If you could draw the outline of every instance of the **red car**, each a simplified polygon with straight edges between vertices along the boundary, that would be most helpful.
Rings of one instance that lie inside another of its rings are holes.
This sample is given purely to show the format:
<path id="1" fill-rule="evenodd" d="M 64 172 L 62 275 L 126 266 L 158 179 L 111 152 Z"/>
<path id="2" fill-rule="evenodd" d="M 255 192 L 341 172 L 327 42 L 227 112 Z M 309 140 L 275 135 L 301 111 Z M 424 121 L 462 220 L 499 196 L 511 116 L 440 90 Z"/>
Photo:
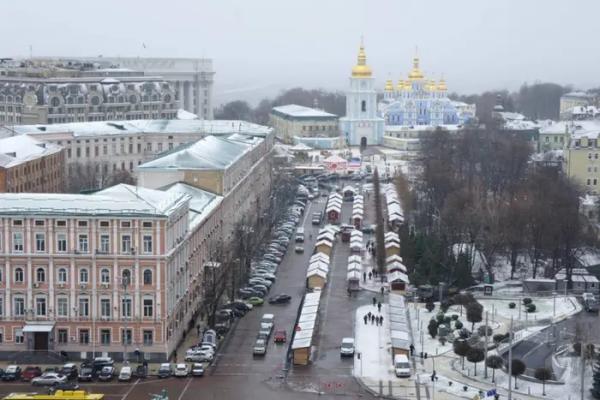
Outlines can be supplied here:
<path id="1" fill-rule="evenodd" d="M 287 337 L 286 335 L 286 331 L 284 330 L 277 330 L 274 335 L 274 342 L 278 343 L 282 343 L 286 342 Z"/>
<path id="2" fill-rule="evenodd" d="M 34 378 L 42 375 L 42 371 L 40 367 L 30 366 L 28 366 L 22 371 L 21 375 L 21 379 L 24 381 L 30 381 Z"/>

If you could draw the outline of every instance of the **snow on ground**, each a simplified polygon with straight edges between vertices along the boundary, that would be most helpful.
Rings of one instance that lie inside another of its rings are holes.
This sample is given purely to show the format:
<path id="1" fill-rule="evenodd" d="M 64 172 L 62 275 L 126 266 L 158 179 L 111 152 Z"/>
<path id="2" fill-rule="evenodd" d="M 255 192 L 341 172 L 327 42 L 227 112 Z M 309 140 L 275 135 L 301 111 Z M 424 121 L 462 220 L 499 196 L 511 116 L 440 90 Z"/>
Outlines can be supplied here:
<path id="1" fill-rule="evenodd" d="M 407 308 L 409 313 L 413 335 L 415 350 L 417 354 L 421 352 L 426 353 L 429 355 L 440 355 L 452 350 L 452 343 L 447 342 L 445 345 L 440 344 L 438 337 L 432 338 L 427 329 L 427 327 L 431 318 L 435 318 L 439 309 L 438 307 L 431 312 L 429 312 L 425 309 L 423 304 L 417 303 L 415 308 L 414 304 L 407 303 Z"/>
<path id="2" fill-rule="evenodd" d="M 490 316 L 503 318 L 508 320 L 512 317 L 516 321 L 528 321 L 533 324 L 538 320 L 546 320 L 551 319 L 558 320 L 574 314 L 581 310 L 581 306 L 578 302 L 575 297 L 555 296 L 557 297 L 531 297 L 536 307 L 536 311 L 532 313 L 526 313 L 522 303 L 522 297 L 508 298 L 499 299 L 495 298 L 492 299 L 480 298 L 476 300 L 483 305 L 484 309 L 492 314 Z M 511 301 L 517 305 L 514 309 L 508 308 Z"/>
<path id="3" fill-rule="evenodd" d="M 425 373 L 419 375 L 419 380 L 422 382 L 426 382 L 431 385 L 433 385 L 430 390 L 435 390 L 436 393 L 446 393 L 465 398 L 470 399 L 474 399 L 479 393 L 479 389 L 455 381 L 444 376 L 438 375 L 437 376 L 438 379 L 433 384 L 431 381 L 431 374 Z M 464 386 L 468 387 L 466 391 L 464 390 Z"/>

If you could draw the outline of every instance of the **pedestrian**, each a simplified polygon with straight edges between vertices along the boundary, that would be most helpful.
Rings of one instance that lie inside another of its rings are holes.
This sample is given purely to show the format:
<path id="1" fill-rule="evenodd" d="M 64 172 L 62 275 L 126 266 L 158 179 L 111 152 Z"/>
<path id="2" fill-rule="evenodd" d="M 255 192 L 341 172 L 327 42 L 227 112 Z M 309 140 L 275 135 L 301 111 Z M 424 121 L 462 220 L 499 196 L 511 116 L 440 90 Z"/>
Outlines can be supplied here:
<path id="1" fill-rule="evenodd" d="M 381 302 L 378 302 L 377 304 L 378 312 L 381 312 L 381 308 L 382 306 Z"/>
<path id="2" fill-rule="evenodd" d="M 377 300 L 375 296 L 374 298 L 373 296 L 372 301 L 373 306 L 376 306 L 377 302 Z"/>
<path id="3" fill-rule="evenodd" d="M 363 282 L 366 282 L 366 278 L 367 276 L 366 272 L 363 272 Z"/>
<path id="4" fill-rule="evenodd" d="M 370 320 L 372 315 L 373 314 L 369 311 L 367 314 L 368 319 Z"/>
<path id="5" fill-rule="evenodd" d="M 371 324 L 374 325 L 375 320 L 375 316 L 373 315 L 371 320 Z"/>
<path id="6" fill-rule="evenodd" d="M 373 279 L 372 278 L 372 274 L 370 271 L 368 275 L 369 280 Z"/>
<path id="7" fill-rule="evenodd" d="M 384 287 L 382 286 L 380 290 L 381 290 L 381 294 L 383 297 L 384 293 Z"/>
<path id="8" fill-rule="evenodd" d="M 364 322 L 366 326 L 367 324 L 367 320 L 368 318 L 366 314 L 364 316 Z"/>
<path id="9" fill-rule="evenodd" d="M 410 351 L 410 355 L 412 356 L 414 355 L 415 347 L 411 342 L 410 348 L 409 346 Z"/>
<path id="10" fill-rule="evenodd" d="M 436 379 L 436 372 L 434 369 L 433 372 L 431 376 L 431 380 L 433 383 Z"/>
<path id="11" fill-rule="evenodd" d="M 380 317 L 379 315 L 379 322 L 381 326 L 383 323 L 384 316 L 383 318 L 382 314 Z"/>

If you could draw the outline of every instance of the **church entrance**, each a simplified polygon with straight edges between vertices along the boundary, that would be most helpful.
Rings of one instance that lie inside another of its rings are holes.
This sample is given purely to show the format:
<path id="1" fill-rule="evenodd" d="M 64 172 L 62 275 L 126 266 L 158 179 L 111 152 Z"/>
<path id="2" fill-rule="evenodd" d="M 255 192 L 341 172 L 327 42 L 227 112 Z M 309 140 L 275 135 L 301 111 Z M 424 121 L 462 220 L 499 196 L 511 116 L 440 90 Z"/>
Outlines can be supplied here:
<path id="1" fill-rule="evenodd" d="M 362 149 L 366 148 L 367 144 L 367 139 L 364 135 L 363 137 L 361 137 L 360 141 L 360 145 L 361 149 Z"/>

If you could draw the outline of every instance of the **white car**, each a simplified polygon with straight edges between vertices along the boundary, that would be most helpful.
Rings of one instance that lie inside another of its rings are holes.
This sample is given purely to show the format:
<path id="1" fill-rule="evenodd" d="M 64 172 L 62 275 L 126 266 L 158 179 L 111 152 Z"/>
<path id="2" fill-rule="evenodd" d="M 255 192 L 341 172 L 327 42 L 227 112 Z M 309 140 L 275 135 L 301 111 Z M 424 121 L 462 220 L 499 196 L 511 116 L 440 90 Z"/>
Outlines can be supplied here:
<path id="1" fill-rule="evenodd" d="M 189 369 L 187 365 L 183 363 L 179 363 L 181 364 L 177 364 L 175 369 L 174 376 L 179 377 L 187 377 L 189 374 Z"/>
<path id="2" fill-rule="evenodd" d="M 266 353 L 266 341 L 263 339 L 258 339 L 255 344 L 253 348 L 253 354 L 256 355 L 265 355 Z"/>
<path id="3" fill-rule="evenodd" d="M 33 386 L 50 386 L 57 385 L 61 383 L 65 383 L 67 380 L 67 376 L 52 372 L 48 372 L 32 379 L 31 382 Z"/>
<path id="4" fill-rule="evenodd" d="M 214 356 L 214 352 L 205 351 L 201 350 L 197 350 L 190 354 L 186 354 L 185 361 L 190 362 L 210 362 L 213 360 Z"/>
<path id="5" fill-rule="evenodd" d="M 347 356 L 353 356 L 355 352 L 354 341 L 355 340 L 352 338 L 347 337 L 342 339 L 341 347 L 340 350 L 340 354 L 342 357 Z"/>
<path id="6" fill-rule="evenodd" d="M 130 381 L 132 377 L 132 370 L 131 366 L 123 366 L 120 371 L 118 378 L 119 381 Z"/>

